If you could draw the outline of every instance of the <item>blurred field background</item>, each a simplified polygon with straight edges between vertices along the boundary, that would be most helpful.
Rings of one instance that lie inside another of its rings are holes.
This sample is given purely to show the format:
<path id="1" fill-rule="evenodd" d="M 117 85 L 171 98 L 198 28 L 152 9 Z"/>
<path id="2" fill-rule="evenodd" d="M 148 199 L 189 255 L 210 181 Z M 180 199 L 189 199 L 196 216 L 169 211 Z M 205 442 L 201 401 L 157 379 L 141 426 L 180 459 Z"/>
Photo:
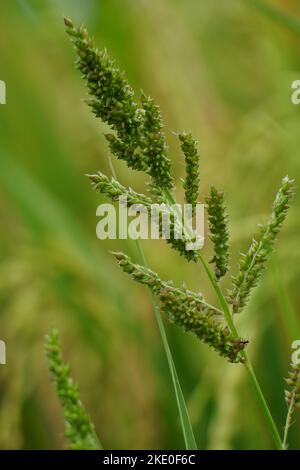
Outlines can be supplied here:
<path id="1" fill-rule="evenodd" d="M 183 159 L 172 131 L 191 130 L 198 139 L 201 151 L 201 196 L 206 196 L 211 182 L 225 190 L 231 223 L 232 265 L 235 272 L 237 251 L 246 250 L 258 224 L 267 220 L 274 194 L 283 176 L 300 177 L 300 108 L 291 104 L 291 82 L 300 78 L 300 3 L 296 0 L 215 0 L 208 2 L 192 0 L 43 0 L 3 0 L 0 7 L 0 78 L 7 84 L 7 104 L 0 107 L 0 338 L 7 342 L 7 365 L 0 368 L 0 449 L 55 449 L 64 447 L 62 410 L 50 381 L 43 349 L 43 338 L 54 324 L 60 330 L 64 353 L 80 386 L 82 398 L 95 423 L 104 446 L 111 449 L 184 448 L 171 381 L 147 290 L 136 285 L 117 268 L 108 249 L 122 250 L 137 258 L 134 241 L 100 241 L 96 239 L 96 207 L 103 199 L 93 192 L 84 174 L 99 170 L 110 174 L 108 151 L 103 134 L 107 128 L 95 119 L 81 99 L 87 95 L 83 83 L 73 65 L 74 53 L 63 28 L 62 13 L 79 22 L 84 22 L 100 47 L 106 47 L 126 72 L 136 91 L 143 90 L 154 97 L 161 106 L 178 186 L 178 196 L 182 195 L 179 178 L 184 176 Z M 168 324 L 167 331 L 200 449 L 268 449 L 273 447 L 271 437 L 242 367 L 228 364 L 194 339 Z M 241 331 L 250 341 L 249 349 L 263 389 L 279 429 L 283 428 L 286 410 L 283 393 L 290 360 L 292 340 L 300 338 L 299 289 L 300 272 L 299 215 L 299 191 L 264 279 L 239 322 Z M 190 288 L 203 291 L 211 301 L 215 301 L 205 277 L 195 265 L 188 264 L 162 242 L 148 241 L 143 244 L 149 264 L 165 279 L 172 278 L 177 286 L 184 280 Z M 138 173 L 129 171 L 122 162 L 114 162 L 120 181 L 141 192 L 144 187 L 144 178 Z M 291 432 L 291 448 L 300 448 L 300 415 Z M 210 256 L 211 247 L 207 241 L 204 251 Z M 268 9 L 264 5 L 271 5 L 284 14 Z"/>

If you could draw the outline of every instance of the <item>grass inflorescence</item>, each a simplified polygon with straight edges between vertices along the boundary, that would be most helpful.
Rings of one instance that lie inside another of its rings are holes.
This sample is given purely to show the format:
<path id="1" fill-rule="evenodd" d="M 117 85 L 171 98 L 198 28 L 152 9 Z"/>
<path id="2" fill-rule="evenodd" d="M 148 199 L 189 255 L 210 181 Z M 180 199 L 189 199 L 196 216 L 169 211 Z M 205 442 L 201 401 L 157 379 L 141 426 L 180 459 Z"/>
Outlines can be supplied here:
<path id="1" fill-rule="evenodd" d="M 63 406 L 66 429 L 65 435 L 69 443 L 70 449 L 77 450 L 98 450 L 102 448 L 96 433 L 94 426 L 89 417 L 80 399 L 78 387 L 70 375 L 70 366 L 63 361 L 58 333 L 54 328 L 46 338 L 45 343 L 45 349 L 48 360 L 52 380 L 56 388 L 58 396 Z"/>
<path id="2" fill-rule="evenodd" d="M 228 221 L 224 193 L 213 186 L 206 200 L 210 238 L 212 242 L 214 273 L 200 251 L 186 249 L 186 241 L 191 234 L 186 231 L 186 239 L 176 240 L 175 227 L 181 224 L 181 213 L 167 207 L 176 204 L 175 189 L 160 110 L 154 100 L 143 93 L 138 99 L 123 73 L 110 58 L 107 51 L 97 49 L 84 26 L 76 27 L 71 20 L 65 18 L 66 30 L 76 50 L 76 65 L 86 83 L 89 96 L 86 101 L 97 118 L 110 126 L 111 131 L 105 135 L 111 154 L 117 158 L 124 160 L 129 168 L 144 172 L 151 178 L 145 195 L 124 186 L 115 178 L 111 178 L 100 172 L 88 176 L 93 187 L 113 201 L 126 197 L 128 206 L 142 204 L 148 207 L 153 203 L 164 203 L 171 214 L 172 226 L 171 237 L 168 241 L 186 260 L 202 264 L 215 292 L 219 306 L 208 304 L 203 295 L 189 290 L 184 286 L 176 289 L 170 281 L 164 281 L 145 265 L 135 263 L 124 253 L 113 253 L 120 267 L 137 282 L 148 286 L 153 296 L 155 312 L 159 312 L 157 317 L 169 364 L 187 448 L 195 448 L 195 442 L 173 360 L 168 345 L 164 328 L 160 318 L 160 312 L 185 331 L 194 333 L 199 340 L 205 343 L 230 362 L 243 364 L 248 372 L 255 393 L 264 413 L 277 448 L 285 448 L 245 350 L 248 342 L 240 337 L 234 322 L 234 314 L 244 309 L 254 288 L 259 284 L 268 257 L 285 220 L 294 191 L 294 181 L 287 177 L 283 179 L 275 198 L 269 223 L 261 227 L 261 237 L 253 240 L 247 253 L 240 255 L 238 273 L 233 277 L 229 293 L 225 293 L 221 286 L 221 280 L 229 271 L 229 238 Z M 186 168 L 186 177 L 183 183 L 185 194 L 185 202 L 191 204 L 193 216 L 198 201 L 200 175 L 197 142 L 189 132 L 181 132 L 178 136 Z M 69 384 L 67 368 L 61 378 L 56 366 L 61 362 L 55 335 L 50 342 L 50 363 L 59 394 Z M 61 395 L 66 412 L 70 403 Z M 86 421 L 89 436 L 93 436 L 93 429 Z M 295 405 L 299 392 L 289 392 L 293 394 Z M 139 245 L 141 264 L 145 258 Z M 84 418 L 83 410 L 79 407 L 80 417 Z"/>

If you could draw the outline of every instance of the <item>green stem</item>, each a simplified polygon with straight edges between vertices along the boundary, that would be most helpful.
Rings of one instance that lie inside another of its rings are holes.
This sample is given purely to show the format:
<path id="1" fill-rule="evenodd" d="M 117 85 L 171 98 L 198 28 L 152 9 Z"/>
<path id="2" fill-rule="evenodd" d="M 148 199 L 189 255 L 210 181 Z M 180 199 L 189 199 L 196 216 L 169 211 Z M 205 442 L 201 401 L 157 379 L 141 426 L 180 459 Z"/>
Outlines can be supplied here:
<path id="1" fill-rule="evenodd" d="M 269 425 L 270 430 L 273 436 L 274 441 L 277 449 L 281 450 L 283 449 L 283 445 L 277 428 L 262 391 L 255 374 L 254 370 L 248 357 L 246 352 L 242 350 L 242 354 L 244 361 L 244 365 L 248 373 L 251 384 L 256 395 L 262 410 L 264 414 Z M 235 338 L 240 338 L 236 327 L 234 323 L 232 313 L 228 304 L 215 278 L 208 265 L 199 252 L 199 258 L 209 278 L 218 298 L 220 305 L 223 309 L 225 318 L 230 329 Z"/>
<path id="2" fill-rule="evenodd" d="M 244 365 L 248 373 L 250 381 L 257 397 L 259 403 L 267 421 L 275 443 L 277 450 L 284 450 L 283 444 L 276 425 L 273 418 L 260 386 L 255 373 L 251 364 L 245 352 L 244 353 L 245 361 Z"/>
<path id="3" fill-rule="evenodd" d="M 283 448 L 285 451 L 287 448 L 287 443 L 288 433 L 291 426 L 291 423 L 294 410 L 295 406 L 295 394 L 294 392 L 291 401 L 289 405 L 286 421 L 284 431 L 283 444 L 282 442 Z"/>
<path id="4" fill-rule="evenodd" d="M 202 264 L 207 275 L 214 289 L 225 317 L 228 325 L 231 331 L 237 339 L 239 336 L 233 320 L 233 317 L 227 302 L 225 298 L 224 297 L 223 293 L 218 284 L 214 275 L 210 269 L 207 263 L 204 259 L 200 253 L 198 254 L 199 258 L 199 259 Z"/>
<path id="5" fill-rule="evenodd" d="M 161 319 L 160 309 L 155 295 L 152 292 L 152 303 L 161 337 L 168 363 L 175 393 L 181 425 L 186 448 L 188 450 L 196 450 L 197 447 L 194 435 L 187 408 L 177 373 L 168 341 L 162 318 Z M 141 264 L 147 268 L 147 264 L 140 240 L 136 240 L 136 244 Z"/>
<path id="6" fill-rule="evenodd" d="M 274 440 L 277 449 L 281 450 L 284 449 L 282 441 L 275 423 L 266 401 L 263 394 L 250 361 L 245 351 L 241 352 L 244 361 L 244 365 L 248 373 L 250 381 L 252 385 L 258 401 L 265 416 Z M 217 296 L 221 307 L 224 313 L 225 318 L 233 336 L 237 339 L 239 338 L 238 332 L 233 320 L 233 316 L 230 308 L 218 283 L 215 277 L 207 263 L 198 251 L 198 256 Z M 175 204 L 174 197 L 170 192 L 166 192 L 166 198 L 171 204 Z M 181 217 L 180 213 L 177 217 Z"/>

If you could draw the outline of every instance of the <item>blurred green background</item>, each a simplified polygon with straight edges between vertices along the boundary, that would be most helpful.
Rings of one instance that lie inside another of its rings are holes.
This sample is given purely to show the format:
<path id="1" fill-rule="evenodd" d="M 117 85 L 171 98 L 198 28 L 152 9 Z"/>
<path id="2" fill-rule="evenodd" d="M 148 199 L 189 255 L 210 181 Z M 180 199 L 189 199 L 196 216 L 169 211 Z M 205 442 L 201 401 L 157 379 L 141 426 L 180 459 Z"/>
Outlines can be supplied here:
<path id="1" fill-rule="evenodd" d="M 81 100 L 87 93 L 73 64 L 74 54 L 63 27 L 62 14 L 85 23 L 99 46 L 107 48 L 127 74 L 136 91 L 143 90 L 154 97 L 161 107 L 178 187 L 178 197 L 182 196 L 179 179 L 184 176 L 183 159 L 172 131 L 189 130 L 199 139 L 201 152 L 201 191 L 202 201 L 212 183 L 225 190 L 230 218 L 233 273 L 236 269 L 237 253 L 246 249 L 257 230 L 257 224 L 267 219 L 275 192 L 284 174 L 300 179 L 300 106 L 291 105 L 291 82 L 300 78 L 300 3 L 296 0 L 213 0 L 209 2 L 193 0 L 2 0 L 0 8 L 0 78 L 7 84 L 7 104 L 0 107 L 0 338 L 7 343 L 7 366 L 0 366 L 0 449 L 52 449 L 64 447 L 62 410 L 50 381 L 43 349 L 43 338 L 53 324 L 60 330 L 64 353 L 80 386 L 82 398 L 95 423 L 104 446 L 111 449 L 184 448 L 171 381 L 147 290 L 135 284 L 117 268 L 108 250 L 122 250 L 137 258 L 134 241 L 100 241 L 96 239 L 96 207 L 103 199 L 92 190 L 84 174 L 101 170 L 109 174 L 108 150 L 103 135 L 106 127 L 95 119 Z M 191 336 L 167 324 L 167 331 L 200 449 L 267 449 L 273 447 L 272 439 L 242 367 L 228 364 Z M 250 340 L 249 350 L 261 384 L 280 431 L 285 421 L 284 382 L 289 366 L 292 340 L 300 338 L 299 285 L 300 280 L 299 207 L 299 191 L 267 271 L 248 308 L 239 320 L 241 333 Z M 183 279 L 190 288 L 203 291 L 211 301 L 216 302 L 205 278 L 196 266 L 187 263 L 162 242 L 147 241 L 142 243 L 150 266 L 166 279 L 172 278 L 177 286 Z M 144 178 L 139 173 L 128 170 L 122 162 L 114 162 L 119 180 L 139 191 L 144 190 Z M 291 432 L 291 448 L 300 448 L 300 415 Z M 269 9 L 264 5 L 272 5 L 285 15 Z M 204 251 L 210 256 L 211 248 L 207 241 Z"/>

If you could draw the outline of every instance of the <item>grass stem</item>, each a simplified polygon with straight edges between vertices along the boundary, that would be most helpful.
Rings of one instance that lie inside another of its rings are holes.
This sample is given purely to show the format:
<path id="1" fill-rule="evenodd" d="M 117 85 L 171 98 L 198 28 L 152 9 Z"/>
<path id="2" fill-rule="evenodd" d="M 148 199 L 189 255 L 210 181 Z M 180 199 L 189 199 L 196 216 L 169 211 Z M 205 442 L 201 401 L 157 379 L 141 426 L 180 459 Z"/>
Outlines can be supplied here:
<path id="1" fill-rule="evenodd" d="M 242 351 L 242 355 L 244 359 L 244 365 L 248 373 L 249 378 L 258 401 L 265 416 L 267 421 L 275 443 L 277 449 L 280 450 L 284 449 L 278 430 L 268 406 L 250 361 L 245 351 Z M 220 305 L 222 308 L 228 325 L 233 335 L 237 338 L 239 337 L 238 332 L 233 320 L 233 316 L 230 308 L 215 278 L 208 265 L 201 255 L 199 253 L 199 258 L 208 276 L 218 298 Z"/>
<path id="2" fill-rule="evenodd" d="M 288 449 L 287 448 L 287 445 L 288 433 L 291 426 L 291 423 L 294 409 L 295 405 L 295 394 L 293 394 L 291 401 L 289 405 L 286 421 L 284 431 L 284 433 L 282 445 L 284 450 Z"/>

